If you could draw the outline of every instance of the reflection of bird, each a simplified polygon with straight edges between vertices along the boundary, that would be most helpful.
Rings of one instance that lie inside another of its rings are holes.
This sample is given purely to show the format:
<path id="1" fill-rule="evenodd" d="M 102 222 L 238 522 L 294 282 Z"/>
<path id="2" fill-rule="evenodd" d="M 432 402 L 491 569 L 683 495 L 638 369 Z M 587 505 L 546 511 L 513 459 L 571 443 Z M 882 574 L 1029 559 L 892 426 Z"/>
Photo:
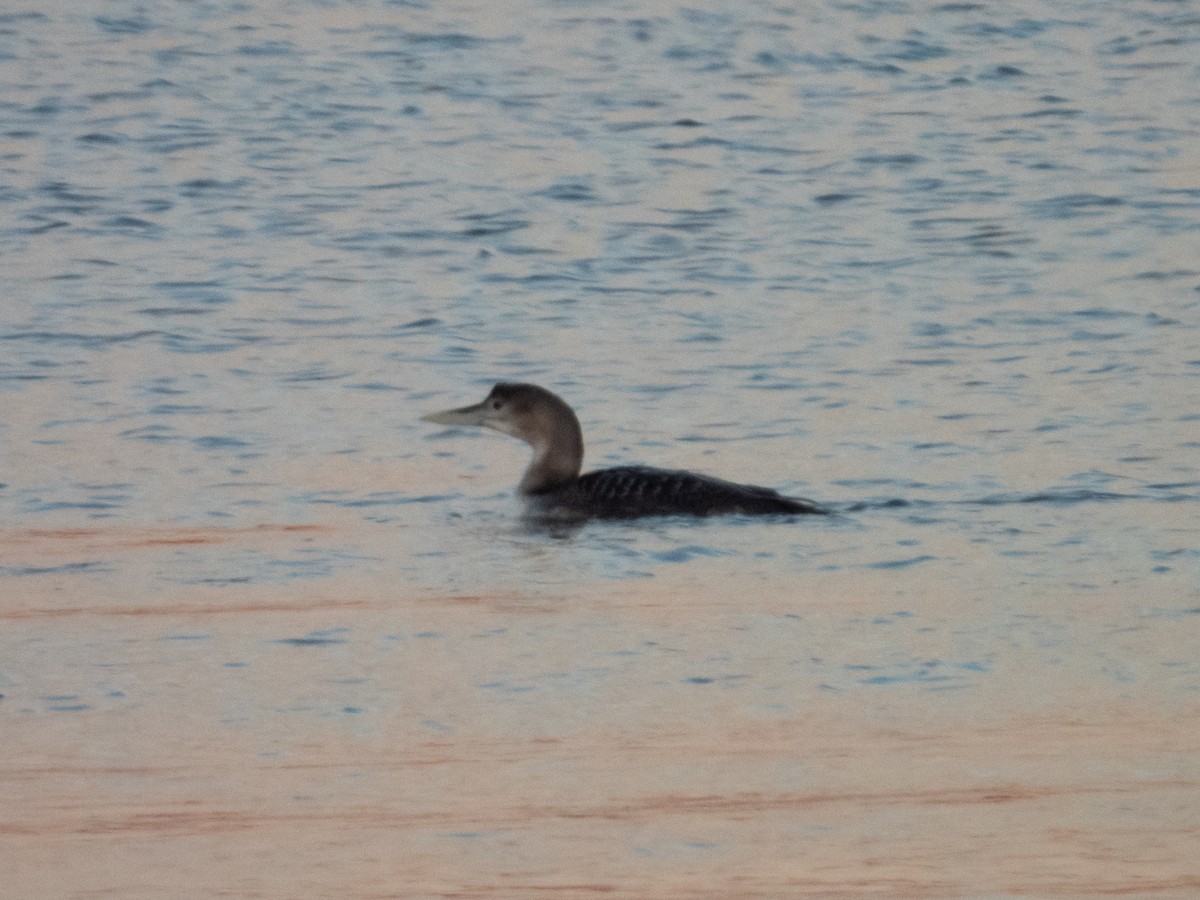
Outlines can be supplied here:
<path id="1" fill-rule="evenodd" d="M 517 489 L 534 514 L 572 518 L 633 518 L 652 515 L 781 514 L 821 514 L 827 511 L 811 501 L 786 497 L 769 488 L 739 484 L 695 473 L 634 466 L 603 469 L 580 476 L 584 449 L 581 429 L 576 415 L 566 402 L 546 389 L 534 385 L 500 383 L 479 404 L 425 415 L 423 420 L 439 424 L 488 427 L 531 444 L 535 454 Z"/>

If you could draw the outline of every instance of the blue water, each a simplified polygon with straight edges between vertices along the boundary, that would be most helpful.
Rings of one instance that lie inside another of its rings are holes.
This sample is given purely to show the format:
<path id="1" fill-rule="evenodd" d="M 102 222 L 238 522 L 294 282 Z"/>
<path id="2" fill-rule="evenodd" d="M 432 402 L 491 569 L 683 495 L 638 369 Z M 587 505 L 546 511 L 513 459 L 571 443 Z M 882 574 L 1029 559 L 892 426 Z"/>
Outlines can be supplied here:
<path id="1" fill-rule="evenodd" d="M 154 576 L 163 586 L 324 579 L 367 568 L 419 588 L 565 588 L 573 578 L 650 578 L 670 567 L 726 562 L 761 580 L 849 570 L 883 580 L 914 570 L 945 587 L 997 597 L 1115 589 L 1173 608 L 1200 590 L 1200 18 L 1189 4 L 1169 2 L 1017 4 L 829 3 L 706 10 L 635 4 L 528 3 L 519 17 L 449 3 L 147 4 L 10 4 L 0 19 L 0 280 L 0 518 L 6 527 L 357 522 L 393 534 L 387 552 L 341 532 L 292 554 L 233 548 L 172 554 Z M 535 380 L 563 394 L 580 410 L 592 465 L 640 462 L 762 482 L 834 505 L 841 516 L 803 523 L 675 522 L 592 526 L 564 536 L 522 530 L 510 499 L 525 453 L 499 436 L 449 433 L 417 421 L 422 412 L 477 400 L 495 380 Z M 2 583 L 60 575 L 99 579 L 130 563 L 98 559 L 0 568 Z M 877 678 L 932 678 L 938 673 L 882 671 Z"/>

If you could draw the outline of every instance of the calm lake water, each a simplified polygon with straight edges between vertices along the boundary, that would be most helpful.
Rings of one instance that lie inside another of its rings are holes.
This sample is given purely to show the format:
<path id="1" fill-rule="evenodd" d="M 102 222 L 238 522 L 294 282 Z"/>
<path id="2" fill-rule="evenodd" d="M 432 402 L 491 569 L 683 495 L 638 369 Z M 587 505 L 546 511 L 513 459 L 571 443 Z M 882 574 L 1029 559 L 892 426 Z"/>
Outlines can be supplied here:
<path id="1" fill-rule="evenodd" d="M 265 897 L 1196 896 L 1200 886 L 1200 264 L 1200 10 L 1188 2 L 928 3 L 373 2 L 12 3 L 0 15 L 0 637 L 0 876 L 23 897 Z M 512 493 L 529 449 L 504 437 L 431 427 L 420 414 L 476 401 L 498 380 L 539 382 L 579 411 L 592 466 L 639 462 L 771 485 L 833 506 L 829 519 L 606 522 L 552 534 L 523 525 Z"/>

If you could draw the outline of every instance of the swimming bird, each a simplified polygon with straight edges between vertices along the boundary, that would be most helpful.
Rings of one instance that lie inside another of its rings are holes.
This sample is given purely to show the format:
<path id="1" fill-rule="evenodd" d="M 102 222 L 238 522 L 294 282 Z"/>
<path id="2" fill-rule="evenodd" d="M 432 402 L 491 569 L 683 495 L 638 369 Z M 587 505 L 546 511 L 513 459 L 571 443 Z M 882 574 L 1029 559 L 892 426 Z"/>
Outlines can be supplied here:
<path id="1" fill-rule="evenodd" d="M 702 516 L 725 514 L 763 515 L 772 514 L 823 514 L 828 511 L 812 501 L 784 496 L 769 488 L 736 483 L 696 473 L 639 466 L 625 466 L 594 471 L 581 475 L 584 447 L 581 426 L 572 408 L 561 397 L 537 385 L 521 383 L 498 383 L 481 403 L 424 415 L 421 419 L 435 424 L 486 427 L 519 439 L 533 446 L 533 457 L 518 486 L 518 493 L 527 505 L 527 511 L 538 517 L 629 519 L 647 516 L 681 515 Z"/>

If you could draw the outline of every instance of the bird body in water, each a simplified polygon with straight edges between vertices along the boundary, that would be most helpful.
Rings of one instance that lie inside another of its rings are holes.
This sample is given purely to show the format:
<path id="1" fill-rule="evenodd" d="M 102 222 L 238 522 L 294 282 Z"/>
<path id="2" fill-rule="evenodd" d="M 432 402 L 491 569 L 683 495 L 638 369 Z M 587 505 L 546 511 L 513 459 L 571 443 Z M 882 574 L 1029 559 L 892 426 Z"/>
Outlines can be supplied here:
<path id="1" fill-rule="evenodd" d="M 823 514 L 827 511 L 811 501 L 784 496 L 769 488 L 740 484 L 691 472 L 632 466 L 603 469 L 580 475 L 584 450 L 582 433 L 577 417 L 569 405 L 554 393 L 533 384 L 499 383 L 480 404 L 424 415 L 423 420 L 438 424 L 488 427 L 531 444 L 534 456 L 517 489 L 533 515 L 548 517 L 625 519 L 646 516 L 680 515 L 703 516 L 726 514 L 765 515 Z"/>

